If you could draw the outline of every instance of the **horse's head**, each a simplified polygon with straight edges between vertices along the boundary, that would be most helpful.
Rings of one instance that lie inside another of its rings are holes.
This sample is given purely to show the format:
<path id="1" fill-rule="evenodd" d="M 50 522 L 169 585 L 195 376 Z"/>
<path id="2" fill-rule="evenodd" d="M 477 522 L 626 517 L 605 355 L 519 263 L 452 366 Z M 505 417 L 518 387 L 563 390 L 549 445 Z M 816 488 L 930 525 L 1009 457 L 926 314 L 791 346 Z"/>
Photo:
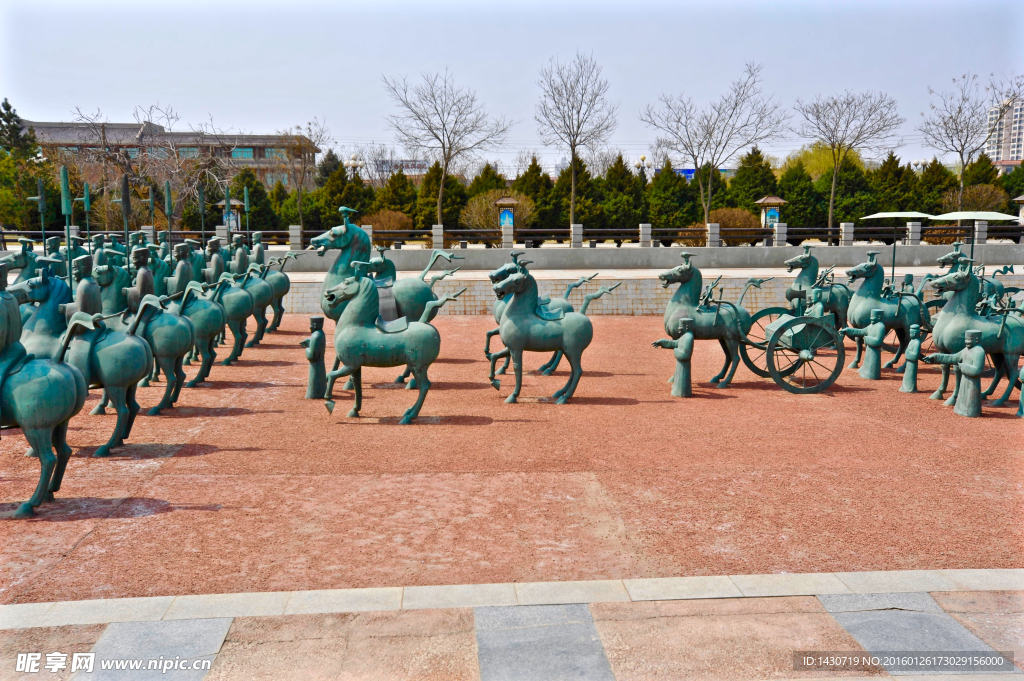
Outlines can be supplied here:
<path id="1" fill-rule="evenodd" d="M 868 261 L 860 264 L 846 271 L 848 278 L 851 284 L 859 278 L 869 278 L 874 275 L 879 269 L 880 265 L 876 262 L 875 257 L 879 253 L 871 251 L 867 253 L 868 257 Z"/>
<path id="2" fill-rule="evenodd" d="M 972 275 L 969 269 L 959 269 L 945 275 L 934 278 L 930 280 L 930 285 L 940 293 L 950 291 L 958 291 L 965 290 Z"/>
<path id="3" fill-rule="evenodd" d="M 324 292 L 323 296 L 331 306 L 344 301 L 350 300 L 358 296 L 363 285 L 372 286 L 374 285 L 372 281 L 363 277 L 355 276 L 346 278 L 340 283 Z"/>
<path id="4" fill-rule="evenodd" d="M 791 272 L 795 269 L 804 269 L 812 265 L 814 257 L 810 252 L 811 245 L 804 245 L 804 252 L 796 256 L 785 261 L 784 263 L 787 267 L 787 271 Z"/>
<path id="5" fill-rule="evenodd" d="M 57 279 L 50 274 L 48 268 L 44 267 L 40 269 L 40 276 L 28 279 L 20 283 L 9 286 L 7 290 L 15 296 L 20 304 L 31 303 L 41 303 L 50 299 L 52 288 L 52 284 Z"/>
<path id="6" fill-rule="evenodd" d="M 317 254 L 321 256 L 328 250 L 333 249 L 343 249 L 349 246 L 353 237 L 352 229 L 346 225 L 342 224 L 334 227 L 322 234 L 312 239 L 310 244 L 317 249 Z"/>
<path id="7" fill-rule="evenodd" d="M 507 263 L 489 273 L 489 278 L 493 285 L 499 283 L 512 274 L 517 273 L 517 264 L 513 262 L 514 263 Z"/>
<path id="8" fill-rule="evenodd" d="M 952 252 L 943 255 L 937 258 L 937 263 L 944 267 L 951 267 L 957 265 L 963 257 L 967 257 L 960 250 L 959 243 L 956 243 Z"/>
<path id="9" fill-rule="evenodd" d="M 684 261 L 682 264 L 668 271 L 660 273 L 658 277 L 662 282 L 663 289 L 675 283 L 682 284 L 691 280 L 696 270 L 690 262 L 691 253 L 684 252 L 680 254 Z"/>
<path id="10" fill-rule="evenodd" d="M 520 272 L 515 272 L 492 286 L 496 296 L 499 300 L 509 294 L 522 292 L 525 288 L 528 276 Z"/>

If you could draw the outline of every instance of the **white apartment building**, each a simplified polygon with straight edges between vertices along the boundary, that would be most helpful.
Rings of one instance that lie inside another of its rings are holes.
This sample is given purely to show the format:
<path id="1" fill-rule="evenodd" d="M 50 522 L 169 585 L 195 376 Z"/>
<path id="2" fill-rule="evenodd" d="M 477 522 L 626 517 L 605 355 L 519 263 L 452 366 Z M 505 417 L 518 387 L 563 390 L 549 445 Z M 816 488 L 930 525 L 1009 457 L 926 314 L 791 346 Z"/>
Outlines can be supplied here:
<path id="1" fill-rule="evenodd" d="M 992 107 L 989 112 L 988 123 L 995 128 L 985 147 L 985 152 L 992 160 L 995 165 L 999 166 L 1005 172 L 1020 164 L 1024 155 L 1024 100 L 1017 99 L 1000 118 L 998 107 Z"/>

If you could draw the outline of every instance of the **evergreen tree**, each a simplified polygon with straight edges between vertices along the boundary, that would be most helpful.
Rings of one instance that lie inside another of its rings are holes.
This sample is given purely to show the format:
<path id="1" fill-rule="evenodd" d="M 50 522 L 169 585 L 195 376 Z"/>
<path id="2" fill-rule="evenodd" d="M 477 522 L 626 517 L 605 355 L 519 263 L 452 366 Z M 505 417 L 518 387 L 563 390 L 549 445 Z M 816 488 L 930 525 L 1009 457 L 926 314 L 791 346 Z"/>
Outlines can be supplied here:
<path id="1" fill-rule="evenodd" d="M 951 190 L 959 188 L 957 175 L 938 162 L 938 158 L 934 158 L 924 169 L 918 180 L 918 210 L 930 214 L 935 215 L 943 213 L 943 197 Z"/>
<path id="2" fill-rule="evenodd" d="M 1000 177 L 997 183 L 1008 195 L 1010 201 L 1007 209 L 1010 214 L 1018 213 L 1019 206 L 1012 200 L 1017 197 L 1024 196 L 1024 165 L 1018 165 L 1013 171 Z"/>
<path id="3" fill-rule="evenodd" d="M 399 169 L 388 178 L 384 186 L 377 191 L 374 204 L 373 211 L 389 210 L 403 213 L 411 218 L 415 216 L 416 212 L 417 193 L 416 188 L 412 181 L 404 174 L 403 170 Z"/>
<path id="4" fill-rule="evenodd" d="M 240 199 L 244 196 L 244 188 L 248 187 L 250 209 L 248 227 L 249 231 L 271 231 L 279 229 L 279 220 L 264 186 L 259 180 L 251 168 L 244 168 L 231 179 L 231 196 Z M 244 210 L 240 215 L 243 221 L 241 227 L 246 228 Z"/>
<path id="5" fill-rule="evenodd" d="M 994 166 L 990 157 L 983 152 L 976 160 L 965 167 L 963 178 L 965 187 L 982 184 L 996 184 L 998 177 L 998 171 Z"/>
<path id="6" fill-rule="evenodd" d="M 663 166 L 647 187 L 647 199 L 649 214 L 649 220 L 653 229 L 684 228 L 699 221 L 702 213 L 693 188 L 687 182 L 685 177 L 675 172 L 670 161 L 666 158 Z"/>
<path id="7" fill-rule="evenodd" d="M 278 216 L 280 225 L 281 211 L 282 204 L 287 200 L 289 194 L 282 182 L 278 180 L 269 194 L 269 199 L 274 211 Z"/>
<path id="8" fill-rule="evenodd" d="M 18 158 L 27 158 L 35 155 L 38 148 L 38 144 L 33 130 L 22 131 L 22 120 L 6 97 L 0 105 L 0 149 Z"/>
<path id="9" fill-rule="evenodd" d="M 603 186 L 603 194 L 602 207 L 605 218 L 606 227 L 626 231 L 637 230 L 640 223 L 646 221 L 647 211 L 644 189 L 641 179 L 631 172 L 620 154 L 606 171 Z"/>
<path id="10" fill-rule="evenodd" d="M 316 187 L 323 187 L 327 182 L 331 175 L 339 169 L 343 167 L 339 158 L 335 153 L 333 149 L 328 149 L 317 166 L 317 171 L 314 177 L 314 183 Z"/>
<path id="11" fill-rule="evenodd" d="M 585 162 L 577 158 L 576 165 L 575 219 L 586 228 L 602 229 L 605 224 L 601 200 L 601 192 L 598 184 L 590 173 Z M 568 230 L 572 182 L 572 170 L 571 166 L 564 169 L 559 175 L 549 195 L 553 210 L 557 210 L 556 228 Z"/>
<path id="12" fill-rule="evenodd" d="M 548 174 L 544 172 L 538 162 L 536 157 L 532 157 L 529 167 L 513 181 L 511 189 L 529 197 L 535 203 L 535 210 L 529 222 L 522 226 L 541 229 L 555 229 L 561 226 L 558 222 L 560 209 L 554 204 L 552 194 L 553 182 Z"/>
<path id="13" fill-rule="evenodd" d="M 375 193 L 372 185 L 361 178 L 358 169 L 354 169 L 352 177 L 346 185 L 342 193 L 340 206 L 345 206 L 356 209 L 363 217 L 371 212 L 375 199 Z"/>
<path id="14" fill-rule="evenodd" d="M 345 205 L 343 196 L 349 183 L 346 167 L 339 165 L 329 176 L 321 187 L 310 194 L 316 197 L 315 203 L 317 207 L 315 211 L 319 214 L 321 225 L 333 226 L 341 223 L 341 219 L 338 208 Z M 355 206 L 348 206 L 355 209 Z"/>
<path id="15" fill-rule="evenodd" d="M 728 197 L 734 206 L 748 211 L 756 215 L 760 215 L 760 207 L 753 202 L 764 197 L 777 194 L 778 188 L 776 179 L 770 164 L 765 158 L 760 150 L 755 145 L 749 153 L 741 157 L 736 174 L 729 183 Z"/>
<path id="16" fill-rule="evenodd" d="M 727 190 L 728 187 L 727 182 L 719 170 L 712 171 L 710 164 L 706 164 L 695 173 L 693 178 L 690 182 L 700 202 L 700 183 L 697 176 L 698 172 L 703 182 L 705 197 L 710 186 L 712 196 L 710 210 L 714 210 L 720 208 L 728 207 L 730 199 Z M 703 220 L 703 211 L 700 219 Z"/>
<path id="17" fill-rule="evenodd" d="M 877 212 L 877 204 L 866 175 L 862 169 L 852 164 L 848 165 L 844 163 L 841 167 L 836 182 L 836 189 L 833 215 L 836 223 L 847 222 L 855 222 L 864 216 Z M 832 183 L 832 175 L 831 171 L 822 175 L 815 184 L 815 188 L 820 195 L 825 196 L 829 195 Z"/>
<path id="18" fill-rule="evenodd" d="M 427 171 L 419 187 L 415 216 L 417 229 L 430 229 L 435 223 L 437 215 L 437 198 L 440 188 L 442 170 L 439 162 L 435 162 Z M 458 228 L 460 211 L 465 205 L 468 199 L 465 187 L 452 175 L 448 175 L 445 179 L 442 215 L 445 227 L 451 229 Z"/>
<path id="19" fill-rule="evenodd" d="M 885 212 L 892 212 L 916 210 L 919 203 L 917 188 L 918 180 L 917 176 L 909 165 L 901 166 L 898 158 L 891 150 L 888 156 L 878 168 L 867 173 L 869 184 L 874 195 L 878 211 Z"/>
<path id="20" fill-rule="evenodd" d="M 815 227 L 824 226 L 827 221 L 827 204 L 815 188 L 813 180 L 801 161 L 795 161 L 783 173 L 778 181 L 778 195 L 789 203 L 782 208 L 780 219 L 788 225 L 795 227 Z"/>
<path id="21" fill-rule="evenodd" d="M 483 192 L 494 190 L 503 190 L 507 188 L 507 184 L 506 180 L 490 163 L 486 163 L 479 174 L 472 180 L 467 189 L 467 196 L 471 198 Z"/>

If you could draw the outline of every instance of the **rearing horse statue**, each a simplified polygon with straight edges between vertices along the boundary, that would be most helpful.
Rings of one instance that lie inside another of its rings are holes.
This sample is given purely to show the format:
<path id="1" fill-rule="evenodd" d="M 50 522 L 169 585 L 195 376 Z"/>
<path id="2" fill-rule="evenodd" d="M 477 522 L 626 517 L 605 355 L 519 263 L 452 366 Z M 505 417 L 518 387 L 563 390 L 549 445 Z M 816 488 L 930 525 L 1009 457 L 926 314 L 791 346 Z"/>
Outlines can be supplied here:
<path id="1" fill-rule="evenodd" d="M 809 299 L 811 288 L 821 289 L 821 301 L 824 311 L 835 314 L 837 329 L 846 326 L 848 308 L 853 294 L 852 290 L 845 284 L 828 283 L 824 277 L 819 277 L 819 262 L 810 250 L 813 246 L 805 244 L 803 253 L 785 261 L 788 271 L 799 269 L 799 273 L 786 292 L 786 299 L 798 307 L 798 316 L 803 314 L 803 309 Z M 805 291 L 802 295 L 794 292 Z"/>
<path id="2" fill-rule="evenodd" d="M 727 388 L 731 381 L 740 362 L 740 344 L 752 327 L 751 314 L 741 306 L 746 293 L 752 286 L 758 288 L 767 279 L 748 279 L 737 303 L 721 300 L 710 300 L 703 300 L 702 276 L 700 270 L 689 262 L 692 254 L 685 252 L 680 254 L 684 261 L 681 265 L 658 275 L 664 289 L 675 283 L 679 284 L 668 305 L 664 316 L 665 331 L 674 340 L 680 337 L 679 319 L 693 318 L 692 332 L 695 339 L 702 340 L 717 339 L 725 354 L 725 363 L 721 371 L 709 381 L 720 388 Z"/>
<path id="3" fill-rule="evenodd" d="M 864 280 L 854 294 L 847 313 L 847 325 L 854 328 L 866 328 L 870 323 L 870 314 L 872 309 L 882 309 L 882 322 L 886 328 L 886 332 L 895 329 L 899 342 L 899 346 L 894 357 L 882 366 L 888 369 L 899 361 L 907 347 L 910 326 L 916 324 L 925 329 L 931 329 L 930 317 L 919 292 L 897 292 L 891 295 L 883 295 L 884 271 L 882 267 L 874 258 L 880 252 L 868 251 L 868 262 L 860 264 L 846 272 L 851 284 L 858 279 Z M 858 368 L 863 352 L 863 338 L 857 338 L 855 359 L 847 368 Z"/>

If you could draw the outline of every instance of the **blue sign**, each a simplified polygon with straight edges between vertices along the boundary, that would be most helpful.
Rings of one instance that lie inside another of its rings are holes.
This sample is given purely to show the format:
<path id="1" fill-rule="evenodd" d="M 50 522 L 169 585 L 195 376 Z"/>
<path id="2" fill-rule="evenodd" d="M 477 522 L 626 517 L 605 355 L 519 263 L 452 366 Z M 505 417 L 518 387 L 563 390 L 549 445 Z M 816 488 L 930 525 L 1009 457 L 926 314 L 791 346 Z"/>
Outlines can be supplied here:
<path id="1" fill-rule="evenodd" d="M 499 223 L 501 227 L 510 226 L 514 226 L 513 210 L 510 208 L 502 208 L 499 212 Z"/>
<path id="2" fill-rule="evenodd" d="M 771 208 L 767 209 L 765 216 L 766 216 L 765 223 L 765 227 L 773 227 L 778 224 L 779 220 L 779 210 L 776 206 Z"/>

